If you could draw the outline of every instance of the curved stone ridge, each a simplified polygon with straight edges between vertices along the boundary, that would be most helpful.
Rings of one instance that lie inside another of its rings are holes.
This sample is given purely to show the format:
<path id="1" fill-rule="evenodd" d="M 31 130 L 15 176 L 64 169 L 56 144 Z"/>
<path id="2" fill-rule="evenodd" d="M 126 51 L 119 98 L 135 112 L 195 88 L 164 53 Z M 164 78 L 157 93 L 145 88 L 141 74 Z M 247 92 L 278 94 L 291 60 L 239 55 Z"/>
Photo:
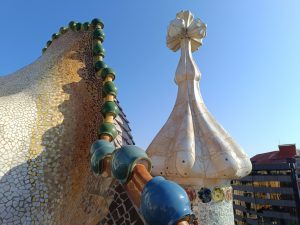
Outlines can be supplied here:
<path id="1" fill-rule="evenodd" d="M 96 30 L 94 30 L 94 39 L 98 39 L 102 42 L 104 41 L 105 35 L 103 31 L 102 30 L 104 27 L 104 25 L 100 19 L 96 18 L 92 20 L 91 23 L 87 22 L 83 23 L 73 21 L 69 22 L 69 26 L 67 27 L 60 27 L 59 32 L 53 34 L 51 40 L 47 41 L 46 46 L 42 49 L 42 53 L 45 53 L 48 47 L 52 44 L 54 40 L 58 39 L 61 35 L 65 34 L 68 30 L 77 31 L 88 31 L 91 27 Z"/>
<path id="2" fill-rule="evenodd" d="M 62 27 L 59 33 L 52 34 L 52 40 L 47 42 L 47 47 L 43 49 L 43 55 L 37 61 L 16 73 L 6 77 L 0 78 L 0 150 L 4 151 L 0 159 L 1 170 L 0 179 L 0 224 L 95 224 L 106 215 L 108 204 L 113 196 L 109 196 L 109 188 L 113 177 L 105 178 L 98 176 L 93 178 L 87 160 L 89 147 L 96 138 L 103 139 L 92 146 L 91 153 L 94 157 L 92 167 L 97 174 L 110 175 L 110 157 L 113 157 L 113 175 L 124 183 L 127 194 L 136 193 L 137 199 L 135 206 L 139 207 L 139 202 L 144 185 L 152 178 L 149 172 L 152 165 L 143 150 L 136 151 L 136 146 L 121 147 L 114 152 L 114 147 L 126 144 L 134 144 L 130 132 L 126 119 L 116 99 L 117 90 L 113 82 L 116 73 L 103 62 L 105 51 L 102 45 L 104 39 L 103 24 L 100 20 L 94 19 L 91 24 L 70 22 L 69 28 Z M 173 205 L 178 214 L 169 216 L 166 220 L 185 225 L 192 216 L 181 210 L 181 206 Z M 190 210 L 187 197 L 185 208 Z M 164 183 L 172 186 L 173 182 L 165 181 Z M 169 196 L 179 197 L 170 192 Z M 104 121 L 99 111 L 101 107 Z M 129 189 L 131 184 L 136 189 Z M 104 83 L 98 82 L 100 77 Z M 181 187 L 180 192 L 186 193 Z"/>
<path id="3" fill-rule="evenodd" d="M 72 22 L 70 28 L 61 28 L 59 34 L 52 35 L 52 40 L 47 42 L 48 49 L 44 49 L 44 54 L 31 64 L 20 70 L 8 76 L 0 77 L 0 179 L 0 224 L 95 224 L 107 214 L 108 207 L 110 200 L 113 196 L 108 196 L 108 189 L 113 179 L 92 176 L 88 161 L 89 149 L 93 141 L 97 139 L 97 130 L 103 119 L 99 111 L 103 104 L 102 93 L 102 83 L 95 76 L 96 70 L 100 71 L 102 67 L 98 62 L 104 55 L 104 50 L 100 44 L 105 39 L 100 20 L 96 19 L 89 23 L 88 30 L 82 28 L 85 24 Z M 132 144 L 132 139 L 126 118 L 122 111 L 117 115 L 118 110 L 110 104 L 104 113 L 112 113 L 113 122 L 117 135 L 113 143 L 117 146 L 127 144 Z M 104 74 L 113 74 L 112 70 L 106 69 Z M 92 48 L 95 43 L 96 49 Z"/>

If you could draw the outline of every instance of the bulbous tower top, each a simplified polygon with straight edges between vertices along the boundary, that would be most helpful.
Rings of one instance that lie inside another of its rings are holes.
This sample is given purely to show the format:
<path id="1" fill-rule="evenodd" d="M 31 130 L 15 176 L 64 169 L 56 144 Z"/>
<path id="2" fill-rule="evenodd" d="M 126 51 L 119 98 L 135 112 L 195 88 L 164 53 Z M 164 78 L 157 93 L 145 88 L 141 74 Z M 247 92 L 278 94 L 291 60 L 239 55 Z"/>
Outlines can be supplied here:
<path id="1" fill-rule="evenodd" d="M 176 102 L 170 117 L 151 143 L 147 150 L 147 154 L 151 157 L 153 164 L 152 171 L 153 175 L 162 175 L 183 185 L 210 186 L 228 183 L 232 179 L 243 177 L 250 173 L 252 166 L 250 160 L 243 150 L 216 121 L 207 109 L 203 101 L 199 88 L 199 82 L 201 74 L 192 56 L 192 52 L 196 51 L 202 44 L 202 40 L 206 35 L 206 25 L 199 19 L 195 19 L 190 11 L 181 11 L 177 15 L 175 20 L 172 20 L 169 26 L 167 36 L 167 46 L 174 51 L 181 49 L 181 55 L 175 76 L 175 81 L 178 86 L 178 92 Z"/>

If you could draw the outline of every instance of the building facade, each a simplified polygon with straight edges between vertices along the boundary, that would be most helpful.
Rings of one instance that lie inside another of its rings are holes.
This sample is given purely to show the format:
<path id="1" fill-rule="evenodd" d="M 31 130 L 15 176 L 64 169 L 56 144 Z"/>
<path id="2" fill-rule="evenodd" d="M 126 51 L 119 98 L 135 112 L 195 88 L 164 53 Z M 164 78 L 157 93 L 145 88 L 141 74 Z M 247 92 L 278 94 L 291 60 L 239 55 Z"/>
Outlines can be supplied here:
<path id="1" fill-rule="evenodd" d="M 292 144 L 290 145 L 279 145 L 279 151 L 275 151 L 259 154 L 251 158 L 253 168 L 251 174 L 241 179 L 232 181 L 234 202 L 233 205 L 234 210 L 235 224 L 240 225 L 250 224 L 261 225 L 277 224 L 284 225 L 300 225 L 300 203 L 299 199 L 300 177 L 300 163 L 299 150 L 296 149 L 296 145 Z"/>

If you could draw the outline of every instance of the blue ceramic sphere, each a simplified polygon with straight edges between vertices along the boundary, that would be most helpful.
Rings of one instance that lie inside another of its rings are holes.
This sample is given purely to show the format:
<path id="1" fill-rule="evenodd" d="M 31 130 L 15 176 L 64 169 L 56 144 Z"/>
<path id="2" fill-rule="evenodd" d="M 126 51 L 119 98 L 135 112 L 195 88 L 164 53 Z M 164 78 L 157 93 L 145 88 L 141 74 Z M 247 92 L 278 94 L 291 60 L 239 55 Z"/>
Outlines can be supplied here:
<path id="1" fill-rule="evenodd" d="M 98 175 L 102 173 L 102 162 L 105 157 L 111 155 L 115 149 L 114 145 L 111 143 L 107 141 L 103 140 L 98 140 L 94 142 L 90 150 L 91 156 L 92 154 L 91 161 L 91 167 L 94 173 Z"/>
<path id="2" fill-rule="evenodd" d="M 118 179 L 121 183 L 125 184 L 127 182 L 130 175 L 135 165 L 141 160 L 148 162 L 148 171 L 150 171 L 151 166 L 151 162 L 144 150 L 136 146 L 132 145 L 127 145 L 115 150 L 112 161 L 112 172 L 114 177 Z"/>
<path id="3" fill-rule="evenodd" d="M 114 144 L 105 140 L 96 140 L 92 145 L 90 151 L 91 156 L 97 149 L 99 149 L 104 148 L 109 149 L 113 151 L 115 148 Z"/>
<path id="4" fill-rule="evenodd" d="M 145 186 L 142 193 L 140 211 L 146 221 L 148 225 L 171 225 L 184 218 L 185 217 L 189 217 L 193 215 L 190 206 L 190 202 L 188 197 L 184 189 L 180 186 L 174 182 L 167 180 L 160 176 L 157 176 L 150 180 Z"/>

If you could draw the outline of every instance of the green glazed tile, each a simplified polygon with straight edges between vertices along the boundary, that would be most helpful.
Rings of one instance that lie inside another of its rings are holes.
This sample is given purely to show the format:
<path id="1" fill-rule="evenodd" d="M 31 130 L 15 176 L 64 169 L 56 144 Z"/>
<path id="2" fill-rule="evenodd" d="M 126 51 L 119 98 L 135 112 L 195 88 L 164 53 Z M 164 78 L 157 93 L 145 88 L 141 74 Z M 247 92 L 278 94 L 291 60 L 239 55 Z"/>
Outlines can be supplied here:
<path id="1" fill-rule="evenodd" d="M 51 45 L 52 41 L 50 39 L 48 42 L 47 40 L 46 46 L 49 47 Z"/>
<path id="2" fill-rule="evenodd" d="M 116 75 L 115 71 L 111 68 L 107 67 L 108 68 L 104 68 L 101 73 L 101 76 L 104 81 L 105 79 L 108 75 L 112 76 L 113 81 L 114 80 Z"/>
<path id="3" fill-rule="evenodd" d="M 76 22 L 72 21 L 70 22 L 69 23 L 69 28 L 74 31 L 76 28 Z"/>
<path id="4" fill-rule="evenodd" d="M 89 31 L 90 23 L 89 22 L 85 22 L 84 24 L 83 22 L 83 30 L 87 31 L 88 29 Z"/>
<path id="5" fill-rule="evenodd" d="M 60 35 L 58 33 L 54 33 L 52 36 L 52 40 L 53 40 L 57 39 Z"/>
<path id="6" fill-rule="evenodd" d="M 115 96 L 116 98 L 117 94 L 117 89 L 115 85 L 112 81 L 108 81 L 104 83 L 103 88 L 103 93 L 104 97 L 109 94 Z"/>
<path id="7" fill-rule="evenodd" d="M 42 53 L 45 53 L 47 49 L 46 47 L 42 49 Z"/>
<path id="8" fill-rule="evenodd" d="M 102 109 L 101 111 L 103 115 L 104 116 L 109 113 L 113 114 L 114 116 L 114 118 L 118 115 L 120 111 L 118 106 L 117 105 L 114 101 L 107 101 L 103 104 Z"/>
<path id="9" fill-rule="evenodd" d="M 82 27 L 82 22 L 81 24 L 80 22 L 76 24 L 76 31 L 80 31 Z"/>
<path id="10" fill-rule="evenodd" d="M 114 124 L 112 123 L 107 122 L 103 122 L 100 127 L 98 133 L 100 135 L 104 134 L 108 135 L 114 139 L 115 139 L 118 134 L 118 133 Z"/>
<path id="11" fill-rule="evenodd" d="M 105 56 L 105 50 L 102 46 L 101 44 L 98 43 L 94 44 L 93 49 L 94 56 L 95 55 L 99 55 L 103 57 Z"/>
<path id="12" fill-rule="evenodd" d="M 100 19 L 96 18 L 92 20 L 91 24 L 95 27 L 98 25 L 101 27 L 102 30 L 104 28 L 104 24 L 103 23 Z"/>
<path id="13" fill-rule="evenodd" d="M 105 34 L 102 29 L 95 29 L 93 33 L 93 38 L 96 39 L 101 40 L 99 41 L 103 42 L 105 38 Z"/>
<path id="14" fill-rule="evenodd" d="M 95 69 L 97 72 L 105 68 L 107 68 L 107 65 L 102 61 L 98 60 L 98 62 L 97 60 L 94 66 L 95 66 Z"/>
<path id="15" fill-rule="evenodd" d="M 68 28 L 66 27 L 61 27 L 59 31 L 61 34 L 65 34 L 68 30 Z"/>

